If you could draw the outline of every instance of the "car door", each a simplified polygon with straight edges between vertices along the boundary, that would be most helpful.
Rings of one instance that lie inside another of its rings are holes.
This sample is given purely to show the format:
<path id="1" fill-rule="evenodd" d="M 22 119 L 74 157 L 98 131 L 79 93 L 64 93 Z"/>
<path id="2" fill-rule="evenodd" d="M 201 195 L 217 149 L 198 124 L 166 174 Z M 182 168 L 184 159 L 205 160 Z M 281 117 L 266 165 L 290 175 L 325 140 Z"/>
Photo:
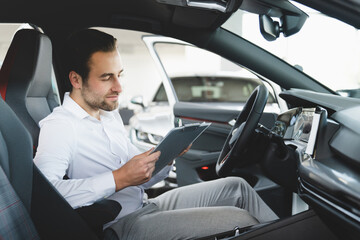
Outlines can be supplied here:
<path id="1" fill-rule="evenodd" d="M 245 102 L 255 88 L 261 84 L 269 88 L 270 96 L 260 123 L 268 128 L 273 126 L 277 116 L 281 110 L 287 107 L 278 102 L 277 93 L 280 89 L 273 83 L 261 80 L 249 71 L 218 56 L 181 41 L 170 38 L 158 36 L 144 36 L 143 40 L 161 73 L 162 83 L 159 89 L 164 99 L 164 91 L 172 113 L 171 116 L 174 126 L 178 126 L 191 123 L 202 122 L 210 122 L 211 126 L 197 139 L 188 153 L 176 159 L 176 171 L 178 187 L 219 178 L 215 171 L 215 165 L 228 135 Z M 265 177 L 258 165 L 254 164 L 245 168 L 235 169 L 231 175 L 243 177 L 255 188 L 265 201 L 275 209 L 280 216 L 290 214 L 291 194 L 283 192 L 286 191 Z"/>

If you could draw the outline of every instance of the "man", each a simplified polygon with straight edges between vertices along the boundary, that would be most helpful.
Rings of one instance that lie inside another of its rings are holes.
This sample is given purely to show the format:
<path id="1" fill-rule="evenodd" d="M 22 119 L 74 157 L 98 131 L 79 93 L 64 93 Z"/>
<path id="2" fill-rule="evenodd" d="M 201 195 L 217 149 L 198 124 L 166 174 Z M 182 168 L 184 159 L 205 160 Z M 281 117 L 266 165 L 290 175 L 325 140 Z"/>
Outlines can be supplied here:
<path id="1" fill-rule="evenodd" d="M 123 208 L 107 232 L 108 236 L 114 234 L 123 239 L 177 239 L 201 237 L 233 229 L 237 226 L 242 227 L 276 219 L 277 217 L 248 184 L 242 178 L 227 178 L 176 189 L 168 192 L 154 199 L 147 199 L 143 190 L 166 178 L 171 168 L 171 163 L 154 176 L 152 176 L 155 164 L 161 153 L 148 151 L 141 154 L 129 141 L 121 119 L 116 109 L 118 105 L 118 97 L 122 90 L 120 83 L 121 73 L 124 71 L 116 44 L 116 39 L 105 33 L 96 30 L 86 29 L 72 35 L 67 44 L 69 79 L 72 86 L 71 92 L 65 94 L 63 105 L 55 109 L 53 113 L 40 122 L 39 146 L 34 161 L 39 168 L 65 198 L 73 208 L 86 206 L 104 198 L 117 200 Z M 71 179 L 63 180 L 65 174 Z"/>

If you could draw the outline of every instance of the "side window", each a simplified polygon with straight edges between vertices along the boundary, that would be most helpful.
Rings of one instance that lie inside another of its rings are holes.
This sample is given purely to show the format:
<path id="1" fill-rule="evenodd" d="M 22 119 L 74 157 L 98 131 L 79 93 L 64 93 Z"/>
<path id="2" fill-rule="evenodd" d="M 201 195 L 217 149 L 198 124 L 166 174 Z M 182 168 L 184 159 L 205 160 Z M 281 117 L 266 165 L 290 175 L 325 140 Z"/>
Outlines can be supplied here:
<path id="1" fill-rule="evenodd" d="M 0 24 L 0 64 L 1 66 L 3 62 L 14 35 L 24 24 Z"/>
<path id="2" fill-rule="evenodd" d="M 161 84 L 158 90 L 155 95 L 154 100 L 153 98 L 153 102 L 168 102 L 168 99 L 163 84 Z"/>
<path id="3" fill-rule="evenodd" d="M 245 103 L 254 89 L 262 83 L 255 79 L 251 79 L 235 77 L 229 77 L 217 76 L 203 75 L 205 76 L 183 77 L 175 77 L 171 79 L 173 85 L 177 95 L 179 101 L 192 102 L 236 102 Z"/>
<path id="4" fill-rule="evenodd" d="M 160 42 L 155 44 L 155 49 L 164 68 L 170 80 L 179 101 L 190 102 L 199 102 L 206 103 L 219 102 L 244 104 L 255 88 L 259 85 L 264 85 L 263 81 L 246 69 L 223 58 L 217 55 L 199 48 L 186 44 L 171 42 Z M 268 104 L 277 105 L 274 96 L 274 91 L 267 83 L 266 85 L 270 91 L 270 96 L 268 100 Z"/>

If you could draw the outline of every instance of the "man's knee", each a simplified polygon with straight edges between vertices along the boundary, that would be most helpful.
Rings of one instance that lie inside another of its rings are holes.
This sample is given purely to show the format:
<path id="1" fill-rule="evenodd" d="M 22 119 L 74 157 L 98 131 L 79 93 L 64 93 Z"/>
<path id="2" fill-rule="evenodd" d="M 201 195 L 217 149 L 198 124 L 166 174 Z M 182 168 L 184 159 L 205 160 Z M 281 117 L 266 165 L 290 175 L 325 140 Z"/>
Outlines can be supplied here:
<path id="1" fill-rule="evenodd" d="M 242 198 L 249 196 L 252 196 L 255 192 L 255 190 L 250 186 L 246 180 L 240 177 L 228 177 L 223 179 L 224 183 L 223 181 L 224 187 L 224 191 L 225 191 L 232 194 L 234 196 L 238 196 Z"/>
<path id="2" fill-rule="evenodd" d="M 246 210 L 235 207 L 233 207 L 232 210 L 231 214 L 228 215 L 229 217 L 232 216 L 233 220 L 237 225 L 237 227 L 244 227 L 258 224 L 260 222 Z"/>
<path id="3" fill-rule="evenodd" d="M 225 179 L 224 177 L 225 184 L 228 186 L 238 187 L 242 188 L 246 187 L 244 188 L 251 188 L 251 187 L 246 180 L 240 177 L 226 177 Z"/>

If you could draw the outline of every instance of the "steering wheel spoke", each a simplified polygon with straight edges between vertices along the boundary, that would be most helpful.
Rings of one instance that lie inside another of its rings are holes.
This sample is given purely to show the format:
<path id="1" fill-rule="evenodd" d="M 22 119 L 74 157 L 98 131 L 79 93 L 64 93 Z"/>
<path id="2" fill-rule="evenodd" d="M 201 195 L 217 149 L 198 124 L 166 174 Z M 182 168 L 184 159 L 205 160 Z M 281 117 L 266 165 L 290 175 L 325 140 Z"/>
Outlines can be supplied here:
<path id="1" fill-rule="evenodd" d="M 231 137 L 229 141 L 229 145 L 232 149 L 233 145 L 234 145 L 241 134 L 246 123 L 247 122 L 242 122 L 240 126 L 231 131 L 232 136 Z"/>
<path id="2" fill-rule="evenodd" d="M 261 116 L 266 104 L 268 96 L 268 92 L 267 88 L 263 85 L 259 85 L 253 92 L 250 96 L 246 103 L 243 109 L 238 116 L 234 125 L 226 140 L 219 157 L 216 166 L 216 171 L 219 176 L 224 176 L 228 175 L 235 166 L 241 166 L 249 164 L 249 160 L 242 157 L 243 153 L 248 149 L 248 145 L 250 142 L 251 137 L 255 134 L 255 130 L 258 125 Z"/>

